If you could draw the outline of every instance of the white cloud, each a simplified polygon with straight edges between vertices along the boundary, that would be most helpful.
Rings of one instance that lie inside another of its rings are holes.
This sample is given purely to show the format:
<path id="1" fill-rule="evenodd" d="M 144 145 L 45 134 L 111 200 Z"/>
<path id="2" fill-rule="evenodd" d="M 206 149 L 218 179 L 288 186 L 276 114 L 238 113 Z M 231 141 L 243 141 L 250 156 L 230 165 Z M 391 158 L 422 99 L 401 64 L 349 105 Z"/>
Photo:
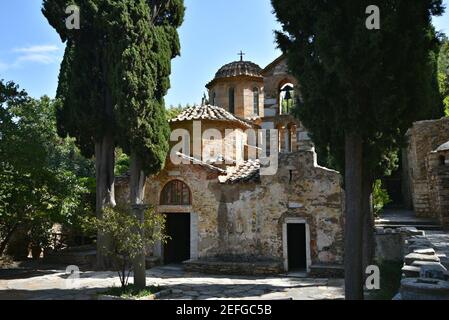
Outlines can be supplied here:
<path id="1" fill-rule="evenodd" d="M 8 69 L 22 67 L 26 63 L 42 64 L 46 65 L 58 62 L 60 60 L 62 49 L 55 45 L 35 45 L 33 46 L 24 47 L 16 48 L 11 50 L 14 54 L 14 59 L 9 63 L 5 63 L 0 61 L 0 70 L 4 71 Z"/>
<path id="2" fill-rule="evenodd" d="M 29 53 L 31 54 L 26 54 L 18 57 L 16 60 L 16 64 L 20 64 L 24 62 L 33 62 L 43 64 L 50 64 L 56 61 L 57 56 L 56 58 L 54 55 L 45 54 Z"/>
<path id="3" fill-rule="evenodd" d="M 18 48 L 17 48 L 13 50 L 14 52 L 25 53 L 33 54 L 36 53 L 48 53 L 58 51 L 60 50 L 60 48 L 54 45 L 36 45 L 34 46 Z"/>

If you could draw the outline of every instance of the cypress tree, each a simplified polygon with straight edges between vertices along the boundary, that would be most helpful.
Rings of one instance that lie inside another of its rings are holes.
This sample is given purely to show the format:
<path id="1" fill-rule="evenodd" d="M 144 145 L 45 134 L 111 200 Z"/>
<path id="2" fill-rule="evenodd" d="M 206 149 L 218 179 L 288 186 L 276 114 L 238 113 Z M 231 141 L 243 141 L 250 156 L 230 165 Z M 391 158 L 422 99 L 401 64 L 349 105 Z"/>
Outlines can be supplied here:
<path id="1" fill-rule="evenodd" d="M 345 287 L 347 299 L 363 299 L 363 281 L 362 256 L 364 211 L 369 207 L 368 203 L 374 177 L 391 166 L 394 161 L 394 151 L 402 144 L 405 131 L 416 120 L 429 117 L 437 117 L 441 112 L 441 105 L 437 97 L 435 74 L 435 55 L 437 43 L 431 23 L 431 14 L 442 14 L 441 0 L 422 0 L 418 1 L 396 0 L 361 1 L 343 0 L 336 1 L 314 0 L 272 0 L 276 15 L 284 30 L 277 33 L 278 44 L 287 55 L 290 69 L 299 81 L 302 97 L 298 104 L 297 114 L 309 131 L 319 150 L 327 152 L 338 166 L 344 171 L 346 199 L 345 240 Z M 367 15 L 366 10 L 371 4 L 380 8 L 381 25 L 379 30 L 369 30 L 366 26 Z"/>
<path id="2" fill-rule="evenodd" d="M 95 155 L 97 180 L 97 214 L 100 218 L 104 206 L 115 206 L 114 191 L 114 149 L 118 145 L 131 156 L 131 204 L 139 208 L 143 201 L 143 188 L 145 175 L 156 173 L 162 169 L 168 152 L 169 128 L 164 109 L 164 98 L 169 88 L 169 77 L 171 70 L 171 61 L 180 51 L 177 29 L 182 23 L 184 12 L 183 0 L 81 0 L 75 1 L 81 12 L 81 22 L 80 29 L 68 30 L 65 24 L 67 6 L 75 3 L 71 0 L 43 0 L 43 13 L 67 45 L 59 77 L 58 96 L 60 103 L 58 111 L 58 131 L 63 136 L 69 135 L 75 138 L 84 155 L 88 157 Z M 103 235 L 98 234 L 97 261 L 100 268 L 105 268 L 105 258 L 102 249 L 107 243 Z"/>
<path id="3" fill-rule="evenodd" d="M 166 2 L 160 2 L 160 6 L 155 6 L 146 0 L 123 0 L 115 2 L 120 13 L 120 22 L 116 25 L 118 29 L 113 33 L 118 35 L 115 43 L 120 48 L 117 67 L 115 71 L 116 87 L 114 91 L 114 99 L 116 103 L 115 113 L 120 134 L 118 142 L 125 152 L 131 156 L 130 200 L 134 213 L 138 219 L 143 219 L 144 208 L 143 206 L 145 177 L 157 173 L 163 169 L 169 149 L 168 141 L 170 132 L 165 110 L 164 98 L 170 86 L 171 60 L 180 54 L 180 46 L 177 29 L 182 23 L 184 15 L 184 9 L 183 0 L 174 0 Z M 134 282 L 138 287 L 145 288 L 145 252 L 134 263 Z"/>

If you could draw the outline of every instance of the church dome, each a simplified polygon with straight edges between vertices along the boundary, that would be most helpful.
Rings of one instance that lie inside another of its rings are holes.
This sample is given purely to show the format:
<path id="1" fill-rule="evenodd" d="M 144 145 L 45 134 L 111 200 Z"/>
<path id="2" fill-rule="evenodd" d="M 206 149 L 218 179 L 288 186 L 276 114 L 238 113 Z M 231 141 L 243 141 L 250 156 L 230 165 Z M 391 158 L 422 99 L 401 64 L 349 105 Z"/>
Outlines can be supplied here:
<path id="1" fill-rule="evenodd" d="M 225 65 L 219 69 L 215 76 L 215 79 L 226 78 L 241 76 L 262 77 L 261 72 L 262 72 L 262 68 L 256 64 L 252 62 L 248 61 L 236 61 Z"/>

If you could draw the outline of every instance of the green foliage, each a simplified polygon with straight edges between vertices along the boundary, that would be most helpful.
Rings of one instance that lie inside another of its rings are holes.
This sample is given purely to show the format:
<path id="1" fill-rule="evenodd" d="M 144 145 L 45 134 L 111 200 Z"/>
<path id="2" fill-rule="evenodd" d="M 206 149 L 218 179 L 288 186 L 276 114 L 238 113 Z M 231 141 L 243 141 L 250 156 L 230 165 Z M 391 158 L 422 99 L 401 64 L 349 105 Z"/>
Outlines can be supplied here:
<path id="1" fill-rule="evenodd" d="M 165 216 L 158 214 L 151 208 L 145 211 L 143 224 L 142 225 L 129 208 L 118 207 L 114 208 L 108 207 L 104 209 L 103 219 L 94 218 L 91 222 L 91 227 L 104 233 L 110 236 L 113 245 L 109 248 L 104 248 L 109 256 L 119 275 L 121 283 L 123 288 L 127 286 L 133 260 L 142 253 L 142 248 L 152 247 L 156 241 L 160 241 L 165 242 L 167 238 L 165 234 Z"/>
<path id="2" fill-rule="evenodd" d="M 130 167 L 130 160 L 129 155 L 125 154 L 120 148 L 116 150 L 116 157 L 115 168 L 114 173 L 115 171 L 115 176 L 121 176 L 125 174 L 129 171 Z"/>
<path id="3" fill-rule="evenodd" d="M 136 154 L 142 162 L 144 171 L 148 174 L 157 173 L 163 168 L 169 148 L 168 142 L 170 130 L 166 115 L 164 104 L 164 97 L 170 87 L 171 60 L 180 54 L 180 46 L 177 29 L 182 24 L 184 13 L 183 0 L 170 1 L 166 6 L 162 6 L 163 13 L 156 16 L 147 0 L 122 0 L 117 2 L 117 13 L 113 34 L 118 36 L 113 43 L 118 54 L 115 58 L 117 65 L 115 72 L 115 84 L 113 94 L 116 104 L 115 113 L 120 134 L 119 139 L 119 144 L 127 154 Z M 155 17 L 153 23 L 148 23 L 151 17 Z"/>
<path id="4" fill-rule="evenodd" d="M 44 97 L 39 100 L 34 100 L 28 97 L 25 92 L 19 92 L 18 87 L 11 83 L 5 84 L 0 80 L 0 178 L 2 182 L 0 186 L 0 234 L 1 252 L 18 226 L 27 226 L 30 231 L 30 240 L 36 244 L 47 245 L 51 226 L 56 222 L 63 223 L 69 226 L 75 224 L 80 214 L 86 214 L 91 211 L 90 202 L 84 202 L 88 190 L 80 175 L 91 175 L 93 170 L 92 162 L 83 158 L 71 140 L 59 138 L 56 131 L 55 105 L 49 98 Z"/>
<path id="5" fill-rule="evenodd" d="M 146 288 L 142 290 L 131 284 L 127 285 L 124 289 L 123 287 L 117 288 L 118 287 L 111 288 L 102 294 L 107 295 L 119 297 L 126 299 L 135 299 L 144 298 L 161 291 L 161 288 L 157 286 L 151 286 Z"/>
<path id="6" fill-rule="evenodd" d="M 449 41 L 446 37 L 443 38 L 438 60 L 438 77 L 439 83 L 440 93 L 442 97 L 445 110 L 445 115 L 449 117 Z"/>
<path id="7" fill-rule="evenodd" d="M 374 212 L 375 216 L 379 216 L 380 213 L 382 213 L 384 207 L 388 204 L 392 202 L 390 197 L 386 189 L 384 189 L 382 185 L 382 181 L 379 179 L 375 181 L 373 189 L 373 194 Z"/>
<path id="8" fill-rule="evenodd" d="M 166 118 L 170 120 L 175 118 L 180 114 L 186 109 L 190 107 L 188 104 L 184 107 L 181 105 L 176 106 L 178 107 L 170 106 L 170 107 L 166 109 Z"/>
<path id="9" fill-rule="evenodd" d="M 344 133 L 356 133 L 362 136 L 364 143 L 364 167 L 376 177 L 395 166 L 388 159 L 389 155 L 394 155 L 404 142 L 404 134 L 413 121 L 439 117 L 442 113 L 436 78 L 436 59 L 438 44 L 434 30 L 430 23 L 430 15 L 442 13 L 441 1 L 436 0 L 418 1 L 377 1 L 381 14 L 381 30 L 368 30 L 365 26 L 365 8 L 373 3 L 369 1 L 346 1 L 272 0 L 276 15 L 284 30 L 277 33 L 277 40 L 280 47 L 287 55 L 290 70 L 298 79 L 301 90 L 301 99 L 297 103 L 295 113 L 309 130 L 318 150 L 329 155 L 337 169 L 344 170 Z"/>
<path id="10" fill-rule="evenodd" d="M 179 54 L 180 47 L 177 29 L 183 21 L 184 11 L 183 0 L 160 1 L 134 0 L 76 0 L 82 14 L 81 30 L 67 30 L 63 22 L 66 16 L 64 9 L 75 1 L 69 0 L 43 0 L 43 13 L 49 22 L 67 44 L 66 50 L 59 77 L 58 97 L 60 102 L 58 110 L 58 127 L 60 135 L 74 137 L 85 156 L 92 156 L 94 152 L 94 143 L 108 133 L 112 133 L 117 144 L 130 156 L 134 151 L 142 160 L 146 174 L 158 172 L 164 166 L 168 150 L 169 128 L 165 114 L 164 98 L 170 86 L 171 60 Z"/>

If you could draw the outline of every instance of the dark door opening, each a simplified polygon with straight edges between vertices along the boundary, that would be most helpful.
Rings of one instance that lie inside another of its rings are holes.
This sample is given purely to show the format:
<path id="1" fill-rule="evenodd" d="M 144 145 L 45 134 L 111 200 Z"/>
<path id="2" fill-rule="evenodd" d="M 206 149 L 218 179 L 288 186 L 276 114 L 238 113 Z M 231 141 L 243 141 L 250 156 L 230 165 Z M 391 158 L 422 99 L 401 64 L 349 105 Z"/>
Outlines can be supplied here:
<path id="1" fill-rule="evenodd" d="M 298 270 L 302 271 L 307 270 L 306 245 L 306 225 L 302 223 L 294 223 L 290 224 L 287 224 L 287 239 L 288 261 L 288 267 L 289 271 Z"/>
<path id="2" fill-rule="evenodd" d="M 169 238 L 164 246 L 164 264 L 182 263 L 182 262 L 190 259 L 190 214 L 181 213 L 183 214 L 166 214 L 166 233 L 169 237 Z"/>

